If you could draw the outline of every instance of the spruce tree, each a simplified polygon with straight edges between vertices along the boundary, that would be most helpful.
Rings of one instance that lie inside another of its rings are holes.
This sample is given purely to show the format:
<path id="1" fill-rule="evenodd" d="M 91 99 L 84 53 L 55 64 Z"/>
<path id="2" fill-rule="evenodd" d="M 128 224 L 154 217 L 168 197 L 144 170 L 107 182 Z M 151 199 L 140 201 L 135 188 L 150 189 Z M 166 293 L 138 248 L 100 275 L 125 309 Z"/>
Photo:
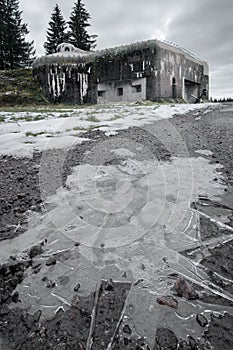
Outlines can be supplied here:
<path id="1" fill-rule="evenodd" d="M 47 40 L 44 44 L 44 48 L 46 49 L 46 54 L 51 54 L 56 52 L 57 48 L 58 45 L 64 42 L 68 42 L 68 35 L 66 32 L 66 23 L 61 13 L 61 11 L 58 5 L 56 3 L 56 5 L 51 16 L 51 20 L 49 23 L 49 27 L 47 31 Z"/>
<path id="2" fill-rule="evenodd" d="M 6 8 L 6 4 L 5 0 L 0 0 L 0 69 L 3 69 L 4 67 L 4 61 L 5 43 L 5 18 Z"/>
<path id="3" fill-rule="evenodd" d="M 31 64 L 35 52 L 33 48 L 33 42 L 27 42 L 25 37 L 29 32 L 26 24 L 22 22 L 22 11 L 19 11 L 19 0 L 1 0 L 0 7 L 1 7 L 0 14 L 1 18 L 0 19 L 1 24 L 0 27 L 0 46 L 0 69 L 14 69 L 27 66 Z"/>
<path id="4" fill-rule="evenodd" d="M 90 26 L 89 22 L 90 16 L 81 0 L 77 0 L 75 4 L 71 13 L 70 19 L 68 23 L 70 29 L 69 36 L 70 37 L 69 42 L 78 48 L 89 51 L 90 49 L 95 47 L 96 40 L 94 36 L 89 35 L 86 28 Z"/>

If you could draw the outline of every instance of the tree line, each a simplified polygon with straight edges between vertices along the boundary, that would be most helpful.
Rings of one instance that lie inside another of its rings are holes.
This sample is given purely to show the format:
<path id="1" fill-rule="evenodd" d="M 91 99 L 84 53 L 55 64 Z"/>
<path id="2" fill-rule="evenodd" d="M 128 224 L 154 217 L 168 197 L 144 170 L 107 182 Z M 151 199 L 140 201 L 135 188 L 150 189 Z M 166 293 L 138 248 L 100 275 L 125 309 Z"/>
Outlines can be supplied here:
<path id="1" fill-rule="evenodd" d="M 27 25 L 22 19 L 22 11 L 19 10 L 19 0 L 0 0 L 0 70 L 13 69 L 30 66 L 35 58 L 34 42 L 27 41 L 27 35 L 29 32 Z M 68 22 L 66 23 L 58 5 L 54 7 L 48 27 L 46 39 L 44 46 L 47 55 L 56 52 L 57 46 L 63 42 L 70 43 L 79 48 L 85 50 L 89 50 L 95 47 L 97 35 L 90 35 L 87 30 L 90 25 L 89 21 L 91 17 L 81 0 L 77 0 L 74 5 Z"/>
<path id="2" fill-rule="evenodd" d="M 218 103 L 221 102 L 233 102 L 233 98 L 214 98 L 210 97 L 210 102 Z"/>

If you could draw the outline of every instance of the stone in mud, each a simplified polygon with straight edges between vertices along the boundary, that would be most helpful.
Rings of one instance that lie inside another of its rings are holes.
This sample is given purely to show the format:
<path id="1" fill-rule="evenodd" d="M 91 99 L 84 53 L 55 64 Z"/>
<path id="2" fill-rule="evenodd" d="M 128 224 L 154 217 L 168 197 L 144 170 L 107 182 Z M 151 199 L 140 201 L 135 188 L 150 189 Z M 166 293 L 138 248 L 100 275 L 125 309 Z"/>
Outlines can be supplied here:
<path id="1" fill-rule="evenodd" d="M 56 258 L 53 256 L 51 256 L 46 262 L 46 266 L 49 266 L 57 264 L 56 263 Z"/>
<path id="2" fill-rule="evenodd" d="M 43 311 L 39 310 L 38 311 L 34 313 L 33 318 L 35 323 L 39 322 L 40 318 L 42 314 L 42 312 Z"/>
<path id="3" fill-rule="evenodd" d="M 56 285 L 57 284 L 53 281 L 49 280 L 47 280 L 46 285 L 47 288 L 54 288 Z"/>
<path id="4" fill-rule="evenodd" d="M 126 324 L 123 328 L 123 332 L 130 335 L 132 332 L 132 331 L 129 325 Z"/>
<path id="5" fill-rule="evenodd" d="M 17 303 L 19 300 L 19 293 L 16 291 L 14 291 L 11 296 L 11 300 L 12 302 Z"/>
<path id="6" fill-rule="evenodd" d="M 134 286 L 136 286 L 143 282 L 145 280 L 143 279 L 138 279 L 134 284 Z"/>
<path id="7" fill-rule="evenodd" d="M 156 333 L 156 342 L 158 346 L 159 349 L 175 350 L 177 349 L 178 341 L 178 340 L 174 332 L 169 329 L 160 327 L 161 328 L 157 328 Z"/>
<path id="8" fill-rule="evenodd" d="M 198 323 L 201 327 L 205 327 L 208 323 L 208 321 L 206 317 L 205 316 L 201 314 L 197 314 L 196 319 Z"/>
<path id="9" fill-rule="evenodd" d="M 41 244 L 39 244 L 34 246 L 30 249 L 29 254 L 29 256 L 31 259 L 41 254 L 42 254 L 43 250 L 41 246 Z"/>
<path id="10" fill-rule="evenodd" d="M 74 288 L 74 291 L 77 292 L 78 292 L 81 286 L 79 282 Z"/>
<path id="11" fill-rule="evenodd" d="M 113 291 L 114 289 L 114 284 L 111 278 L 106 282 L 105 286 L 104 284 L 104 289 L 107 291 Z"/>
<path id="12" fill-rule="evenodd" d="M 157 303 L 159 303 L 161 305 L 166 305 L 172 308 L 173 308 L 177 309 L 178 307 L 178 302 L 174 297 L 170 296 L 161 296 L 163 297 L 158 297 L 157 299 Z"/>
<path id="13" fill-rule="evenodd" d="M 176 281 L 175 284 L 175 289 L 179 297 L 184 297 L 189 300 L 194 300 L 199 298 L 198 294 L 197 293 L 193 288 L 182 276 L 178 276 Z"/>

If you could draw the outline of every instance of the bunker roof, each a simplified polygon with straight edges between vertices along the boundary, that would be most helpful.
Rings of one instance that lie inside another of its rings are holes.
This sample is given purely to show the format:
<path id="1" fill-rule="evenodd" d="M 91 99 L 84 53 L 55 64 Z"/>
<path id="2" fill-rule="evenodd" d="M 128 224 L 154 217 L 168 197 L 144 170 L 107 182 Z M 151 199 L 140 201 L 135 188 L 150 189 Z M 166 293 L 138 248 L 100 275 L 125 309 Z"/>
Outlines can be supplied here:
<path id="1" fill-rule="evenodd" d="M 59 45 L 58 48 L 59 52 L 52 54 L 39 57 L 35 60 L 33 64 L 33 68 L 40 66 L 52 64 L 68 64 L 87 63 L 94 62 L 98 58 L 102 58 L 110 56 L 114 56 L 133 53 L 137 50 L 151 49 L 158 48 L 166 49 L 172 52 L 183 55 L 188 59 L 196 62 L 196 63 L 205 65 L 207 67 L 207 62 L 196 55 L 190 51 L 182 47 L 171 42 L 166 40 L 162 41 L 157 39 L 142 41 L 116 47 L 95 51 L 84 51 L 80 49 L 74 47 L 73 45 L 64 43 Z"/>

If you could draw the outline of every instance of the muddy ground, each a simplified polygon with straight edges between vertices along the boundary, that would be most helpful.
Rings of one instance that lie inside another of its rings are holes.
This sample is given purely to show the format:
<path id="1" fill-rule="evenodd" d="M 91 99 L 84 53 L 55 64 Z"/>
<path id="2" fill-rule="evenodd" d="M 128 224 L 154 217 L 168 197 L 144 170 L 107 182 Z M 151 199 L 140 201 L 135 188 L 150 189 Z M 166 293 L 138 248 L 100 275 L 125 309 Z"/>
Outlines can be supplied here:
<path id="1" fill-rule="evenodd" d="M 94 293 L 87 298 L 79 297 L 79 285 L 74 291 L 74 301 L 68 310 L 59 309 L 53 319 L 40 321 L 41 314 L 37 311 L 33 316 L 26 310 L 18 309 L 17 305 L 20 301 L 20 296 L 15 290 L 16 286 L 22 283 L 28 268 L 33 268 L 35 274 L 42 268 L 34 259 L 43 252 L 43 247 L 46 242 L 42 242 L 26 252 L 24 259 L 13 256 L 0 266 L 0 349 L 83 349 L 90 348 L 98 350 L 105 349 L 128 349 L 136 350 L 145 349 L 170 349 L 189 350 L 200 349 L 233 350 L 233 316 L 229 313 L 224 313 L 224 307 L 233 305 L 232 301 L 223 297 L 205 293 L 199 286 L 193 285 L 177 276 L 171 276 L 174 280 L 173 299 L 164 299 L 157 301 L 166 307 L 175 308 L 179 299 L 188 300 L 197 298 L 209 303 L 222 305 L 222 314 L 211 315 L 210 321 L 200 314 L 196 314 L 196 322 L 203 328 L 202 337 L 195 339 L 188 334 L 186 339 L 179 339 L 175 333 L 165 325 L 154 330 L 154 343 L 152 348 L 142 334 L 137 334 L 134 329 L 132 320 L 125 321 L 123 317 L 125 300 L 130 287 L 110 280 L 101 284 Z M 43 211 L 43 197 L 55 192 L 60 185 L 65 186 L 66 179 L 74 166 L 88 162 L 96 164 L 115 164 L 121 161 L 120 157 L 113 157 L 104 146 L 97 158 L 87 152 L 99 143 L 100 147 L 111 138 L 111 142 L 122 145 L 130 141 L 140 143 L 147 152 L 141 155 L 142 159 L 148 157 L 168 162 L 173 155 L 198 157 L 197 150 L 207 150 L 212 152 L 202 156 L 214 163 L 223 165 L 225 193 L 220 202 L 213 202 L 206 198 L 202 198 L 192 205 L 205 214 L 223 219 L 225 233 L 205 216 L 200 220 L 202 240 L 231 233 L 233 217 L 233 104 L 224 104 L 201 110 L 197 113 L 178 116 L 168 121 L 157 122 L 155 130 L 148 128 L 132 128 L 120 131 L 115 135 L 107 137 L 100 131 L 92 131 L 83 135 L 92 139 L 72 149 L 65 156 L 61 172 L 51 178 L 41 194 L 39 173 L 42 154 L 37 151 L 32 158 L 18 159 L 7 156 L 0 156 L 0 241 L 12 238 L 23 233 L 27 228 L 27 220 L 30 213 Z M 233 245 L 231 241 L 210 248 L 210 254 L 201 258 L 201 264 L 207 268 L 210 280 L 217 287 L 233 296 Z M 46 165 L 55 169 L 61 154 L 57 149 L 46 152 L 46 158 L 52 160 Z M 181 136 L 185 147 L 176 146 L 176 133 Z M 200 251 L 181 252 L 194 258 Z M 52 288 L 51 281 L 44 281 L 48 288 Z"/>

